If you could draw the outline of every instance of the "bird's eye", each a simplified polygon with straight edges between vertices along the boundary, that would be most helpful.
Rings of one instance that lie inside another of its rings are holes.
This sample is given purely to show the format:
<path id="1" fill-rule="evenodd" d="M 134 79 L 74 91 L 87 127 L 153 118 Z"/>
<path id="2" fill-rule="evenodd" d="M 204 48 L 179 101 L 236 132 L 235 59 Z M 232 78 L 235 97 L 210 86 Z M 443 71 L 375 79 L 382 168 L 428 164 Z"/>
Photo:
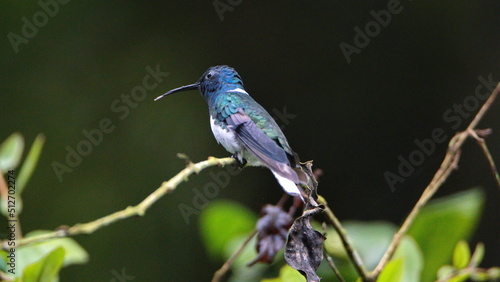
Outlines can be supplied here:
<path id="1" fill-rule="evenodd" d="M 212 77 L 212 73 L 210 73 L 206 75 L 206 78 L 209 79 Z"/>

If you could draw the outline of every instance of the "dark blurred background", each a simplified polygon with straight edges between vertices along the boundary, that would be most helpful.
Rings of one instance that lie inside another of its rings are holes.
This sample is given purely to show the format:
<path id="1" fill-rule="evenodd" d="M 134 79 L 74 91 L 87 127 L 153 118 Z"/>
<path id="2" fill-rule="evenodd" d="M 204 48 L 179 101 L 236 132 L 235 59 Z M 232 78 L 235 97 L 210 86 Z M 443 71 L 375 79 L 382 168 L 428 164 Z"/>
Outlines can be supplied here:
<path id="1" fill-rule="evenodd" d="M 418 148 L 414 141 L 431 138 L 433 129 L 441 128 L 449 140 L 456 130 L 464 129 L 478 109 L 473 103 L 479 76 L 499 81 L 500 3 L 493 1 L 402 1 L 386 26 L 374 24 L 369 44 L 351 54 L 349 64 L 340 47 L 342 42 L 355 47 L 355 26 L 365 31 L 365 26 L 375 20 L 372 11 L 386 10 L 396 1 L 286 1 L 266 2 L 222 1 L 70 1 L 66 4 L 58 3 L 58 10 L 44 22 L 43 9 L 36 1 L 4 1 L 0 4 L 1 64 L 0 90 L 1 141 L 17 130 L 23 134 L 29 146 L 39 132 L 45 134 L 47 140 L 38 166 L 24 194 L 24 210 L 21 216 L 23 231 L 55 228 L 63 224 L 86 222 L 137 203 L 185 166 L 175 155 L 179 152 L 186 153 L 194 161 L 229 155 L 215 140 L 210 130 L 207 105 L 197 92 L 183 93 L 153 103 L 153 98 L 173 88 L 195 82 L 209 66 L 224 64 L 234 67 L 243 78 L 246 90 L 274 115 L 273 109 L 296 116 L 283 122 L 278 119 L 292 147 L 305 160 L 314 160 L 314 166 L 324 170 L 319 192 L 328 199 L 337 215 L 343 220 L 387 220 L 400 224 L 441 163 L 448 141 L 437 144 L 434 152 L 392 191 L 383 174 L 388 171 L 397 173 L 401 155 L 405 159 Z M 206 281 L 220 265 L 208 259 L 200 239 L 196 214 L 187 225 L 178 207 L 182 203 L 192 206 L 195 188 L 201 189 L 211 179 L 205 171 L 156 204 L 144 216 L 120 221 L 89 236 L 74 237 L 91 255 L 87 265 L 64 268 L 61 275 L 62 281 L 109 281 L 124 268 L 139 281 Z M 471 243 L 482 241 L 487 245 L 484 266 L 500 265 L 500 237 L 500 193 L 481 150 L 471 139 L 465 144 L 459 167 L 440 190 L 437 197 L 478 186 L 483 187 L 487 197 L 482 220 Z M 268 170 L 251 168 L 230 179 L 230 183 L 216 198 L 239 201 L 257 212 L 266 203 L 276 202 L 283 193 Z M 74 149 L 85 137 L 81 131 L 96 129 L 104 118 L 109 118 L 115 128 L 69 173 L 64 173 L 60 182 L 52 166 L 53 162 L 65 163 L 67 145 Z M 170 74 L 133 107 L 125 118 L 111 107 L 143 82 L 147 67 L 154 68 Z M 494 132 L 487 140 L 496 162 L 500 163 L 500 107 L 498 100 L 478 127 L 491 127 Z M 468 101 L 467 117 L 452 112 L 455 121 L 442 117 L 446 112 Z M 30 39 L 23 36 L 24 17 L 33 24 L 34 16 L 39 26 Z M 11 43 L 10 33 L 17 34 L 16 45 Z"/>

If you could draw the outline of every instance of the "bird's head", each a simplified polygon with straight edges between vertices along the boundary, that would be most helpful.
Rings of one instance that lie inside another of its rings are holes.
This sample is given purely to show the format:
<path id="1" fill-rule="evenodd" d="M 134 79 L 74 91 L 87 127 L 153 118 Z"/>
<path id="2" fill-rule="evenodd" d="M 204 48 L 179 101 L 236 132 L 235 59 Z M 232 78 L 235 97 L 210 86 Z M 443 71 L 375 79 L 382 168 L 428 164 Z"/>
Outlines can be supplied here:
<path id="1" fill-rule="evenodd" d="M 156 98 L 155 101 L 165 96 L 178 92 L 190 90 L 199 89 L 202 95 L 207 99 L 217 93 L 222 91 L 226 91 L 239 88 L 243 90 L 243 83 L 241 78 L 237 72 L 232 68 L 223 64 L 222 66 L 214 66 L 209 68 L 200 78 L 196 83 L 184 86 L 171 90 L 164 94 Z"/>

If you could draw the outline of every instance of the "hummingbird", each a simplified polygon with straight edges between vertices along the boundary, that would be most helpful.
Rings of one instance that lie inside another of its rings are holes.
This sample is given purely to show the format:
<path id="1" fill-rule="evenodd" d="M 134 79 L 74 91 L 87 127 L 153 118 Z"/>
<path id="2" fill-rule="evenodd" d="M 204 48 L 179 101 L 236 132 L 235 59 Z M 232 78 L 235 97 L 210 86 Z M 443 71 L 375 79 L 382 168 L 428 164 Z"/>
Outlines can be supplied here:
<path id="1" fill-rule="evenodd" d="M 263 166 L 271 170 L 280 185 L 287 194 L 294 196 L 298 196 L 304 201 L 301 190 L 297 186 L 307 182 L 307 176 L 300 168 L 298 155 L 293 152 L 284 134 L 270 114 L 245 91 L 241 77 L 233 68 L 225 65 L 211 67 L 202 75 L 198 81 L 192 84 L 173 89 L 157 97 L 154 101 L 171 94 L 183 91 L 198 90 L 205 99 L 209 109 L 211 129 L 216 140 L 220 144 L 237 159 L 242 166 Z"/>

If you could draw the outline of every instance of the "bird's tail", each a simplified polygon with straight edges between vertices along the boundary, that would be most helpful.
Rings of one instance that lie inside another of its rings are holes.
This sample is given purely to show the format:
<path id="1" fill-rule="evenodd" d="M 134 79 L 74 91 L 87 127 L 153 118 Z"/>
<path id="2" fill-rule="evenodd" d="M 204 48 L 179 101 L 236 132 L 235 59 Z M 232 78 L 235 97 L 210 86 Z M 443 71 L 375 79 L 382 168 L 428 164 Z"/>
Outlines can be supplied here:
<path id="1" fill-rule="evenodd" d="M 293 168 L 286 164 L 280 163 L 274 166 L 271 170 L 277 180 L 282 187 L 285 192 L 293 196 L 300 196 L 303 201 L 304 199 L 302 193 L 298 185 L 300 184 L 307 185 L 308 181 L 308 177 L 299 167 Z"/>
<path id="2" fill-rule="evenodd" d="M 298 196 L 304 201 L 301 190 L 298 187 L 296 183 L 291 180 L 287 178 L 282 176 L 280 173 L 273 171 L 272 172 L 279 183 L 282 187 L 284 191 L 290 195 L 294 196 Z"/>

